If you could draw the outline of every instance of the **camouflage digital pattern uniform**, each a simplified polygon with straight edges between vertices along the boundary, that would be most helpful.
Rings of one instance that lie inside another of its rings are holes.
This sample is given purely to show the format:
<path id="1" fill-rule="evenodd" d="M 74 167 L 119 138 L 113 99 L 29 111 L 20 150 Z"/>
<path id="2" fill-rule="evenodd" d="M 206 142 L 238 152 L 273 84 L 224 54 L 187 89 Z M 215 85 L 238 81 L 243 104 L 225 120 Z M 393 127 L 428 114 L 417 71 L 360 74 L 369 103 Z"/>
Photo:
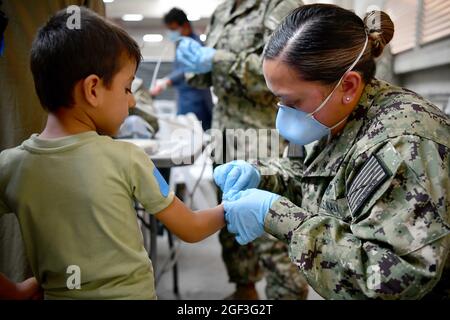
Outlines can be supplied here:
<path id="1" fill-rule="evenodd" d="M 221 130 L 230 129 L 271 129 L 275 127 L 276 107 L 277 99 L 267 88 L 262 70 L 262 55 L 265 43 L 284 17 L 302 4 L 302 0 L 243 0 L 233 12 L 235 1 L 229 0 L 219 5 L 212 16 L 205 45 L 217 49 L 214 59 L 212 72 L 204 75 L 198 75 L 188 80 L 189 84 L 200 87 L 212 87 L 219 101 L 213 109 L 212 128 Z M 223 250 L 222 254 L 231 282 L 241 284 L 254 283 L 261 279 L 263 270 L 266 271 L 267 279 L 266 295 L 270 299 L 306 299 L 307 283 L 297 271 L 295 265 L 290 261 L 285 244 L 268 235 L 252 244 L 241 246 L 235 241 L 234 236 L 224 228 L 219 235 Z M 225 152 L 229 162 L 231 148 L 240 148 L 239 141 L 235 141 L 234 146 L 228 147 Z M 246 150 L 257 145 L 253 142 Z"/>
<path id="2" fill-rule="evenodd" d="M 376 298 L 387 299 L 450 298 L 450 171 L 450 119 L 437 108 L 413 92 L 373 79 L 366 87 L 359 103 L 341 133 L 328 142 L 326 138 L 306 146 L 306 154 L 302 161 L 292 161 L 288 159 L 259 161 L 258 166 L 272 166 L 279 174 L 265 177 L 260 187 L 282 195 L 272 206 L 265 220 L 265 231 L 288 243 L 290 256 L 312 287 L 323 297 L 329 299 L 355 299 Z"/>

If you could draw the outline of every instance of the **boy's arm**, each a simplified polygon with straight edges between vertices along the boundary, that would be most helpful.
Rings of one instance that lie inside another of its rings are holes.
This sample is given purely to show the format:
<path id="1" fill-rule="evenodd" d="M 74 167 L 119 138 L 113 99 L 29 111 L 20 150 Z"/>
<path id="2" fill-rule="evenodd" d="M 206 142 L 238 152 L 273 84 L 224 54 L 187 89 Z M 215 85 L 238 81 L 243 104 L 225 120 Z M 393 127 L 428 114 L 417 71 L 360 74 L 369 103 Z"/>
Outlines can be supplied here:
<path id="1" fill-rule="evenodd" d="M 179 238 L 184 241 L 191 243 L 197 242 L 202 240 L 218 231 L 225 226 L 224 212 L 223 205 L 220 205 L 214 208 L 194 212 L 185 205 L 181 200 L 174 196 L 174 199 L 170 205 L 155 215 L 156 218 L 160 221 L 173 233 Z"/>
<path id="2" fill-rule="evenodd" d="M 10 280 L 4 275 L 0 272 L 0 300 L 21 300 L 42 299 L 42 292 L 40 286 L 35 278 L 30 278 L 20 283 L 15 283 Z"/>
<path id="3" fill-rule="evenodd" d="M 176 197 L 164 178 L 144 151 L 128 143 L 120 142 L 123 148 L 129 148 L 130 152 L 130 165 L 129 170 L 130 190 L 134 199 L 143 205 L 147 212 L 154 215 L 159 220 L 172 232 L 178 237 L 184 241 L 189 242 L 197 242 L 209 236 L 219 230 L 225 225 L 224 212 L 223 205 L 212 209 L 195 212 L 186 207 L 184 203 Z"/>

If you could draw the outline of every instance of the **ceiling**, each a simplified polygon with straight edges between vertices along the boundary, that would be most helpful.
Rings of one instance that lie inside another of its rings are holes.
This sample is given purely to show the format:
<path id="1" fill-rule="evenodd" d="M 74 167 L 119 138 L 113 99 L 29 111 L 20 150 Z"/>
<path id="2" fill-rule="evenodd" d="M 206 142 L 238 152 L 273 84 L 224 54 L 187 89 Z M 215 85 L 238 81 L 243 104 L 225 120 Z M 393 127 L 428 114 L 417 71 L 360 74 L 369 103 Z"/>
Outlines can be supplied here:
<path id="1" fill-rule="evenodd" d="M 191 20 L 197 21 L 199 19 L 204 18 L 201 20 L 209 19 L 218 4 L 224 0 L 165 0 L 115 0 L 111 3 L 105 3 L 106 7 L 106 15 L 110 18 L 115 20 L 120 19 L 125 14 L 141 14 L 144 16 L 144 20 L 139 22 L 125 22 L 131 26 L 152 26 L 152 24 L 159 25 L 162 23 L 162 18 L 168 11 L 174 7 L 177 7 L 183 10 Z"/>
<path id="2" fill-rule="evenodd" d="M 200 35 L 205 33 L 211 16 L 218 5 L 224 1 L 233 1 L 231 0 L 115 0 L 112 2 L 105 2 L 106 12 L 106 16 L 125 29 L 138 43 L 141 47 L 144 58 L 148 60 L 156 60 L 161 58 L 168 61 L 173 60 L 175 52 L 175 48 L 165 35 L 166 31 L 162 20 L 164 15 L 174 7 L 177 7 L 183 10 L 191 21 L 195 32 Z M 159 42 L 143 42 L 143 36 L 147 34 L 155 34 L 163 36 L 163 40 Z M 139 21 L 123 21 L 122 18 L 126 14 L 139 14 L 143 15 L 143 20 Z M 305 3 L 312 2 L 347 2 L 353 0 L 324 0 L 320 1 L 314 0 L 304 0 Z"/>

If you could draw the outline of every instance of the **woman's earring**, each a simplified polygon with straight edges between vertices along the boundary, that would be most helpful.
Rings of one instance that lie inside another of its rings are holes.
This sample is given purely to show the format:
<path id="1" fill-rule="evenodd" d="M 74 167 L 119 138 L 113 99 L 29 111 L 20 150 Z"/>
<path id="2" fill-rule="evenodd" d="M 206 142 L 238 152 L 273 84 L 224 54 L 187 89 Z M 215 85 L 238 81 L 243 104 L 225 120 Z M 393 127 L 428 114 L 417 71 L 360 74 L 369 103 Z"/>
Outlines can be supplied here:
<path id="1" fill-rule="evenodd" d="M 346 97 L 346 101 L 349 102 L 351 100 L 350 97 Z"/>

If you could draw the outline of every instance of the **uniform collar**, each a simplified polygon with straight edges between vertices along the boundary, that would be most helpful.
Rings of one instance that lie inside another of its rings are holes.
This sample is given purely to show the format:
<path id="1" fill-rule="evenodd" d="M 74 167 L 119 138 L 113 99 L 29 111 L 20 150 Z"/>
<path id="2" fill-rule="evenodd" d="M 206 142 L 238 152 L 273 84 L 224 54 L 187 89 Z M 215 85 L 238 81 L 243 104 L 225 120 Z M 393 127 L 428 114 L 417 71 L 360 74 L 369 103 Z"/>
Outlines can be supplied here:
<path id="1" fill-rule="evenodd" d="M 235 4 L 235 1 L 227 1 L 225 5 L 225 7 L 223 11 L 226 14 L 224 26 L 225 25 L 229 23 L 234 19 L 239 16 L 245 13 L 249 10 L 256 6 L 260 1 L 261 0 L 243 0 L 242 2 L 237 9 L 233 12 L 232 11 Z"/>
<path id="2" fill-rule="evenodd" d="M 243 14 L 249 10 L 250 9 L 256 6 L 260 0 L 243 0 L 237 9 L 232 13 L 231 12 L 231 11 L 234 6 L 235 1 L 230 1 L 231 5 L 228 12 L 230 13 L 230 15 L 228 21 L 234 19 L 234 18 Z"/>
<path id="3" fill-rule="evenodd" d="M 357 107 L 351 114 L 343 131 L 336 136 L 327 144 L 327 137 L 306 147 L 307 151 L 307 155 L 305 159 L 305 164 L 307 168 L 304 173 L 304 176 L 319 176 L 324 177 L 335 176 L 347 154 L 354 146 L 360 130 L 364 123 L 368 110 L 372 106 L 379 85 L 378 80 L 374 79 L 366 85 Z"/>

